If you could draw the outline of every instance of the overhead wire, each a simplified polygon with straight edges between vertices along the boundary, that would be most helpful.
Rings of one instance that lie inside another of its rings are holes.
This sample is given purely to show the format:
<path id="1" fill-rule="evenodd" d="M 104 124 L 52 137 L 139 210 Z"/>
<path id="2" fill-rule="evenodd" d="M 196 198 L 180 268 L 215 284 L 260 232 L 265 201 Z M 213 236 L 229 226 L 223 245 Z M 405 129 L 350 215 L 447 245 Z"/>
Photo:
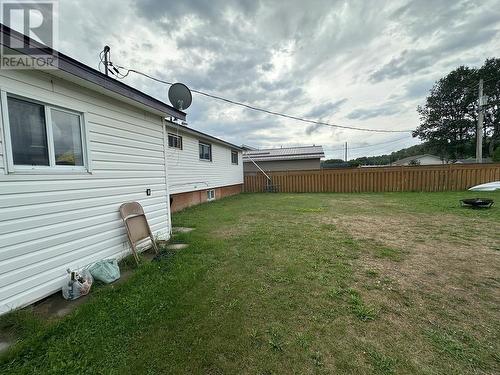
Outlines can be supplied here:
<path id="1" fill-rule="evenodd" d="M 227 103 L 245 108 L 250 110 L 268 114 L 271 115 L 294 120 L 315 125 L 351 130 L 381 133 L 403 133 L 412 132 L 414 129 L 399 130 L 377 129 L 364 128 L 337 124 L 308 119 L 301 117 L 259 107 L 229 99 L 202 91 L 201 90 L 191 89 L 191 91 L 197 94 L 214 99 Z M 163 84 L 172 85 L 173 83 L 150 75 L 146 73 L 133 69 L 126 68 L 118 65 L 114 65 L 110 64 L 115 68 L 127 70 L 125 74 L 121 73 L 119 78 L 122 79 L 126 77 L 131 73 L 137 74 Z"/>
<path id="2" fill-rule="evenodd" d="M 377 148 L 369 150 L 355 150 L 355 151 L 351 153 L 349 149 L 349 151 L 351 155 L 351 157 L 360 157 L 367 154 L 368 153 L 380 155 L 381 154 L 389 154 L 396 151 L 402 147 L 402 144 L 397 145 L 397 143 L 393 144 L 395 145 L 384 146 Z M 402 139 L 398 142 L 403 142 L 406 141 Z M 412 146 L 407 146 L 410 147 Z"/>
<path id="3" fill-rule="evenodd" d="M 355 150 L 360 149 L 369 148 L 381 145 L 395 143 L 403 140 L 407 140 L 408 139 L 407 137 L 403 137 L 398 139 L 384 142 L 376 143 L 369 145 L 362 146 L 356 147 L 350 147 L 347 149 L 351 150 Z M 346 150 L 343 148 L 335 149 L 327 148 L 329 147 L 324 147 L 326 150 L 331 151 L 339 151 Z"/>

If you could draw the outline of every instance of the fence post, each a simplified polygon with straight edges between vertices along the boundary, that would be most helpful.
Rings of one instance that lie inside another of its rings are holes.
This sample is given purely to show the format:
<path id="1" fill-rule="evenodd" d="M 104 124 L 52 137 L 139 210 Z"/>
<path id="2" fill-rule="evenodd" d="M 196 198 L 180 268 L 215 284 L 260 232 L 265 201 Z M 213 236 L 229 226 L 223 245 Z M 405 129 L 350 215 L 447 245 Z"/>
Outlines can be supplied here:
<path id="1" fill-rule="evenodd" d="M 400 176 L 399 191 L 401 192 L 405 191 L 403 190 L 404 186 L 404 182 L 403 179 L 404 173 L 404 169 L 402 165 L 400 167 Z"/>
<path id="2" fill-rule="evenodd" d="M 449 166 L 447 176 L 446 186 L 446 190 L 449 191 L 452 189 L 452 184 L 453 164 L 450 163 Z"/>

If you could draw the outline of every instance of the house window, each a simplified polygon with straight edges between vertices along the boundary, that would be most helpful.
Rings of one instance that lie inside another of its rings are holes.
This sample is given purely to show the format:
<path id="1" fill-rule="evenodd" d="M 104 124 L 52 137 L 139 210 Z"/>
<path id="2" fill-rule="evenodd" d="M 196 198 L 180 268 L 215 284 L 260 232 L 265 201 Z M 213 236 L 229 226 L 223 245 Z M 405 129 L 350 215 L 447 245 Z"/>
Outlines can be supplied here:
<path id="1" fill-rule="evenodd" d="M 15 165 L 49 166 L 49 158 L 47 134 L 47 129 L 45 117 L 45 109 L 43 105 L 32 103 L 14 98 L 8 97 L 8 108 L 11 139 L 13 164 Z"/>
<path id="2" fill-rule="evenodd" d="M 182 136 L 177 135 L 169 133 L 168 136 L 168 146 L 172 148 L 177 148 L 182 150 Z"/>
<path id="3" fill-rule="evenodd" d="M 231 163 L 235 165 L 238 165 L 238 152 L 236 151 L 231 151 Z"/>
<path id="4" fill-rule="evenodd" d="M 207 200 L 210 201 L 215 200 L 215 190 L 213 189 L 209 190 L 207 190 Z"/>
<path id="5" fill-rule="evenodd" d="M 210 144 L 202 143 L 204 142 L 199 142 L 199 157 L 201 160 L 205 160 L 212 161 L 212 147 Z"/>
<path id="6" fill-rule="evenodd" d="M 64 109 L 54 107 L 3 93 L 3 102 L 6 106 L 4 117 L 9 165 L 14 170 L 56 169 L 61 170 L 84 170 L 85 161 L 83 121 L 82 114 Z"/>

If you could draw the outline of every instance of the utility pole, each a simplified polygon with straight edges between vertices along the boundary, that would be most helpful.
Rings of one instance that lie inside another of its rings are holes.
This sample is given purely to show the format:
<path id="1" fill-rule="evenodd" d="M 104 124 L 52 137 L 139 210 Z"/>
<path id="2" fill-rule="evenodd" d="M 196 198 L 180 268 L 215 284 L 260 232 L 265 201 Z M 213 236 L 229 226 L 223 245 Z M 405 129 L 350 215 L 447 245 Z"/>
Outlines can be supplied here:
<path id="1" fill-rule="evenodd" d="M 345 145 L 345 162 L 349 161 L 348 160 L 348 144 L 346 140 Z"/>
<path id="2" fill-rule="evenodd" d="M 479 82 L 478 106 L 478 118 L 476 136 L 476 163 L 482 163 L 482 151 L 483 129 L 483 120 L 484 116 L 483 105 L 483 79 L 480 79 Z"/>

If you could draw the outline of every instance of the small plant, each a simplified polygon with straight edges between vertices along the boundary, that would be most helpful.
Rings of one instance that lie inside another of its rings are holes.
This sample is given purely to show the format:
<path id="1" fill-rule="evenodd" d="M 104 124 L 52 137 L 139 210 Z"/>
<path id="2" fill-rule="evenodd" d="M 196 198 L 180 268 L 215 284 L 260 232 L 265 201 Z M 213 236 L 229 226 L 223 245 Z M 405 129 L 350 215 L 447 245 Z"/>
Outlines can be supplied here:
<path id="1" fill-rule="evenodd" d="M 367 276 L 372 277 L 370 278 L 374 278 L 378 277 L 379 274 L 378 271 L 374 270 L 367 270 L 366 272 Z"/>
<path id="2" fill-rule="evenodd" d="M 373 367 L 374 367 L 375 373 L 382 374 L 395 374 L 394 368 L 396 364 L 396 360 L 381 353 L 375 350 L 368 350 L 367 352 L 370 358 L 370 361 Z"/>
<path id="3" fill-rule="evenodd" d="M 276 327 L 271 327 L 268 331 L 269 337 L 268 342 L 271 348 L 276 351 L 282 352 L 284 349 L 284 343 L 283 338 L 281 334 Z"/>
<path id="4" fill-rule="evenodd" d="M 375 254 L 374 254 L 376 258 L 385 258 L 389 259 L 393 261 L 401 261 L 402 259 L 402 255 L 400 250 L 389 247 L 384 246 L 380 246 L 375 249 Z"/>
<path id="5" fill-rule="evenodd" d="M 318 367 L 322 367 L 324 364 L 322 354 L 318 351 L 315 352 L 311 354 L 311 358 L 312 360 L 314 365 Z"/>
<path id="6" fill-rule="evenodd" d="M 362 321 L 368 321 L 376 319 L 376 313 L 374 309 L 370 307 L 366 306 L 361 297 L 357 291 L 351 289 L 349 292 L 351 310 L 356 317 Z"/>

